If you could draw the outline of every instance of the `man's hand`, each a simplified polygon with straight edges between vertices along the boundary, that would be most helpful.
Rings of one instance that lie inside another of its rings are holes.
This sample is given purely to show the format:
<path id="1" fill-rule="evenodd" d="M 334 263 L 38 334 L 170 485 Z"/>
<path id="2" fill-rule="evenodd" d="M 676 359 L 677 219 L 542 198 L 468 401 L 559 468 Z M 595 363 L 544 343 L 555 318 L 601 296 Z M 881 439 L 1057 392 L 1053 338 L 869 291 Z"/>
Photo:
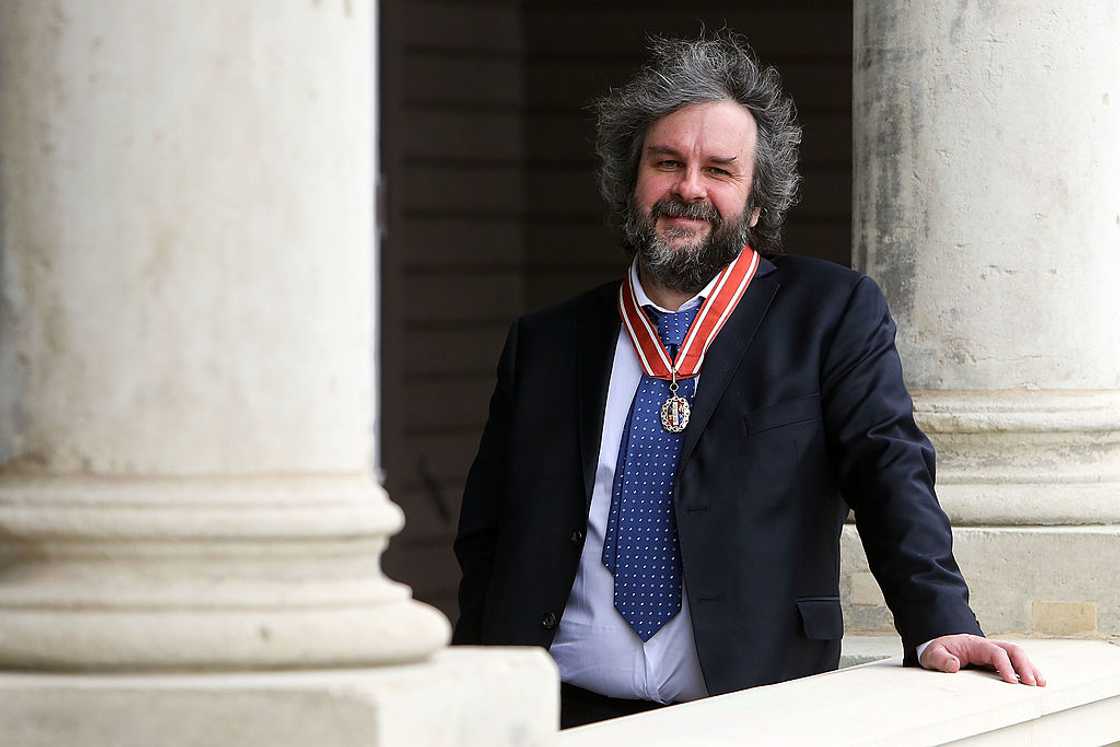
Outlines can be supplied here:
<path id="1" fill-rule="evenodd" d="M 971 634 L 956 634 L 933 639 L 923 653 L 920 662 L 925 669 L 954 673 L 964 666 L 971 664 L 994 669 L 1006 683 L 1045 686 L 1047 682 L 1040 672 L 1031 662 L 1022 648 L 1014 644 L 992 640 Z"/>

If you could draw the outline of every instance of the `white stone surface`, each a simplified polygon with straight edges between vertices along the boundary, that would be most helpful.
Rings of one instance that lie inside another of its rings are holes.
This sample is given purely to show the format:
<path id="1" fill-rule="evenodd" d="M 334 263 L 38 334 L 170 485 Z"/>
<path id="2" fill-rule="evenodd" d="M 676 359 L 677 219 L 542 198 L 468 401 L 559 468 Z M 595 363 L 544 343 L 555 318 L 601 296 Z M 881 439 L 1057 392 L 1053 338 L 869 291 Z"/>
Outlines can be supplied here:
<path id="1" fill-rule="evenodd" d="M 854 262 L 882 283 L 899 324 L 898 342 L 911 386 L 918 389 L 1058 389 L 1117 390 L 1120 383 L 1120 210 L 1115 197 L 1120 189 L 1120 8 L 1113 0 L 1056 3 L 1045 0 L 993 3 L 856 0 L 854 8 Z"/>
<path id="2" fill-rule="evenodd" d="M 360 666 L 422 659 L 448 641 L 448 620 L 381 575 L 378 558 L 403 518 L 372 479 L 373 429 L 373 98 L 375 86 L 372 2 L 264 4 L 224 0 L 155 4 L 132 0 L 3 3 L 0 14 L 0 403 L 0 666 L 76 670 Z"/>
<path id="3" fill-rule="evenodd" d="M 559 696 L 556 669 L 550 657 L 541 649 L 455 648 L 441 652 L 428 662 L 376 669 L 244 674 L 122 676 L 0 673 L 0 742 L 6 747 L 62 747 L 66 745 L 111 745 L 115 747 L 212 747 L 216 745 L 267 745 L 273 747 L 528 747 L 551 744 L 557 729 Z"/>
<path id="4" fill-rule="evenodd" d="M 1020 641 L 1049 680 L 1046 689 L 1002 683 L 994 673 L 970 669 L 953 675 L 901 667 L 897 658 L 780 684 L 747 690 L 561 732 L 559 742 L 563 747 L 634 745 L 676 747 L 758 744 L 805 745 L 939 745 L 959 740 L 972 744 L 1103 744 L 1120 739 L 1120 647 L 1097 641 Z"/>

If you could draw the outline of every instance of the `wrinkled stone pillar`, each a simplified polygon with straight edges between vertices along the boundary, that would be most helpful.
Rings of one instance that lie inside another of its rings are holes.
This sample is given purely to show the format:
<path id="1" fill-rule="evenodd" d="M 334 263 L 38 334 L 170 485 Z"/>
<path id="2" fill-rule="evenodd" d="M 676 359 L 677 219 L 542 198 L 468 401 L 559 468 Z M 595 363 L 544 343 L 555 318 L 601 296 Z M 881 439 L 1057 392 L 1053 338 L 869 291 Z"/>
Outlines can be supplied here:
<path id="1" fill-rule="evenodd" d="M 372 478 L 374 346 L 374 21 L 370 2 L 69 2 L 8 2 L 0 10 L 0 669 L 198 673 L 185 680 L 166 674 L 121 679 L 12 674 L 0 677 L 5 744 L 145 744 L 159 724 L 147 707 L 156 704 L 170 727 L 160 744 L 346 744 L 507 743 L 506 731 L 529 740 L 555 729 L 555 677 L 545 654 L 437 654 L 449 637 L 447 619 L 380 574 L 379 557 L 403 517 Z M 343 668 L 346 674 L 208 676 L 213 671 Z M 463 714 L 476 712 L 489 723 L 468 735 Z M 435 706 L 461 721 L 426 723 Z M 285 708 L 300 713 L 298 729 L 275 717 Z M 217 724 L 203 732 L 173 728 L 179 722 Z M 342 711 L 362 729 L 335 722 Z"/>
<path id="2" fill-rule="evenodd" d="M 988 632 L 1095 636 L 1120 634 L 1120 593 L 1103 580 L 1120 560 L 1120 180 L 1120 9 L 1111 0 L 1061 4 L 1038 2 L 925 3 L 855 2 L 853 263 L 881 283 L 899 326 L 898 343 L 919 420 L 938 448 L 938 493 L 956 528 L 957 556 L 974 592 L 974 607 Z M 859 629 L 886 625 L 886 615 L 861 563 L 853 561 L 847 609 Z"/>

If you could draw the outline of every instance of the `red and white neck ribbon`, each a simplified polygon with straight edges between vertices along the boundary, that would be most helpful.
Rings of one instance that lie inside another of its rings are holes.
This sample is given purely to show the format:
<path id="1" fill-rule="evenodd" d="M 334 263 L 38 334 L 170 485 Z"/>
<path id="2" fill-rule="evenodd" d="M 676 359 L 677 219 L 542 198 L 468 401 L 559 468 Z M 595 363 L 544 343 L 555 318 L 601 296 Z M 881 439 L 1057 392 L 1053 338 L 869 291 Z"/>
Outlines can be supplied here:
<path id="1" fill-rule="evenodd" d="M 745 293 L 759 266 L 760 256 L 749 246 L 745 246 L 738 256 L 720 272 L 710 294 L 705 300 L 689 328 L 675 360 L 671 360 L 656 328 L 639 306 L 629 272 L 625 276 L 619 291 L 619 305 L 622 322 L 633 344 L 646 375 L 665 380 L 689 378 L 698 374 L 708 349 Z"/>

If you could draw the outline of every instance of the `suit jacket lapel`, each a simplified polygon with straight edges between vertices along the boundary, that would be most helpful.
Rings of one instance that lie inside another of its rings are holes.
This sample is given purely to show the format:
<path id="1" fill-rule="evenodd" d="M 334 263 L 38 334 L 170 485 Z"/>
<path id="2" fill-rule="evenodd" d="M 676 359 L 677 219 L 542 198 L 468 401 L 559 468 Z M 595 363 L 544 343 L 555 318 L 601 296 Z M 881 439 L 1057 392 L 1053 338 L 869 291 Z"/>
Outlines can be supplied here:
<path id="1" fill-rule="evenodd" d="M 687 462 L 738 366 L 746 352 L 780 285 L 774 264 L 763 258 L 751 285 L 706 353 L 700 375 L 700 381 L 693 403 L 690 421 L 686 429 L 680 462 L 682 468 Z"/>
<path id="2" fill-rule="evenodd" d="M 609 385 L 620 324 L 617 301 L 619 283 L 612 283 L 595 294 L 579 319 L 577 333 L 578 406 L 579 438 L 585 490 L 585 511 L 589 509 L 595 481 Z"/>

